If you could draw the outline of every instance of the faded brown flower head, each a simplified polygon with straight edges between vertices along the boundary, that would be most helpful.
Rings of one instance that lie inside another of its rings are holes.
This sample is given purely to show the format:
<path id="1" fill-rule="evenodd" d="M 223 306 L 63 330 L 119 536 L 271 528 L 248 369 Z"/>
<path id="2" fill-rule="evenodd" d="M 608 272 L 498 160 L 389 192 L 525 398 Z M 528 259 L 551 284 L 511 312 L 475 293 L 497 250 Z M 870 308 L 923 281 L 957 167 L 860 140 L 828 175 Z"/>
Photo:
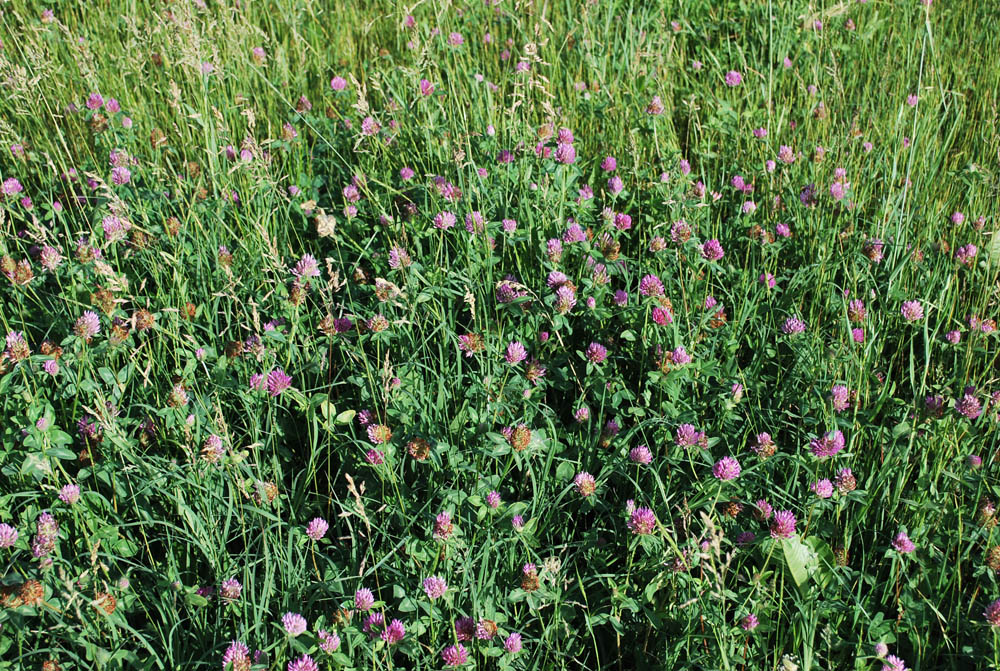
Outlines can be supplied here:
<path id="1" fill-rule="evenodd" d="M 1000 545 L 991 547 L 986 553 L 985 558 L 986 565 L 991 569 L 1000 573 Z"/>
<path id="2" fill-rule="evenodd" d="M 19 592 L 20 599 L 24 605 L 33 607 L 42 603 L 44 596 L 44 590 L 42 585 L 38 580 L 30 579 L 21 585 Z"/>
<path id="3" fill-rule="evenodd" d="M 97 592 L 95 596 L 93 603 L 95 609 L 107 615 L 111 615 L 115 612 L 117 605 L 117 599 L 112 595 L 105 592 Z"/>
<path id="4" fill-rule="evenodd" d="M 152 313 L 145 309 L 140 309 L 135 313 L 134 317 L 135 329 L 141 332 L 145 331 L 153 327 L 156 319 Z"/>
<path id="5" fill-rule="evenodd" d="M 524 450 L 530 443 L 531 439 L 531 431 L 525 424 L 521 424 L 515 427 L 514 427 L 508 440 L 509 443 L 514 450 L 519 452 Z"/>
<path id="6" fill-rule="evenodd" d="M 424 461 L 429 455 L 431 446 L 427 440 L 418 437 L 411 440 L 407 443 L 407 449 L 409 454 L 415 459 L 419 461 Z"/>

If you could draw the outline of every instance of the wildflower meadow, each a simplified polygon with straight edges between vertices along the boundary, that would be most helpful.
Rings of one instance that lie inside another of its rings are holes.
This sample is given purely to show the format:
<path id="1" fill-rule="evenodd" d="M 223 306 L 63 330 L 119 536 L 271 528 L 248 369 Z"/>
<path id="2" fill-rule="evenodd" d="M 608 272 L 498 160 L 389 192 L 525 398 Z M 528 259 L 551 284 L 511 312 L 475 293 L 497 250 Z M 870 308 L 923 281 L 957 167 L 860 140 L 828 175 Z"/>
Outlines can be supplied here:
<path id="1" fill-rule="evenodd" d="M 0 0 L 0 669 L 81 670 L 670 670 L 896 671 L 1000 669 L 1000 334 L 1000 7 L 995 0 L 364 0 L 156 0 L 108 2 Z"/>

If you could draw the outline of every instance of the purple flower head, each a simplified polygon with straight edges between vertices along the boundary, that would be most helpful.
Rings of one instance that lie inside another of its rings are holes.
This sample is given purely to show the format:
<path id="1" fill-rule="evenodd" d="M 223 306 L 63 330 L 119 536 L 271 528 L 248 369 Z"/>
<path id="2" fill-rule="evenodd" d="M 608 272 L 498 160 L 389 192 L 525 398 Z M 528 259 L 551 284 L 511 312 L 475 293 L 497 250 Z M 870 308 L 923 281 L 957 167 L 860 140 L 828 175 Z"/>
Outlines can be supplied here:
<path id="1" fill-rule="evenodd" d="M 646 507 L 640 507 L 632 511 L 627 527 L 631 530 L 633 534 L 642 535 L 647 535 L 652 533 L 656 526 L 657 522 L 655 515 L 651 509 Z"/>
<path id="2" fill-rule="evenodd" d="M 75 322 L 74 329 L 75 334 L 80 337 L 89 342 L 92 338 L 100 332 L 100 321 L 98 315 L 92 311 L 85 311 L 81 317 Z"/>
<path id="3" fill-rule="evenodd" d="M 433 528 L 433 537 L 437 540 L 445 540 L 451 536 L 453 532 L 453 525 L 450 513 L 446 512 L 442 512 L 437 515 Z"/>
<path id="4" fill-rule="evenodd" d="M 714 239 L 710 239 L 704 243 L 701 248 L 702 257 L 709 261 L 716 261 L 721 260 L 724 256 L 724 251 L 718 240 Z"/>
<path id="5" fill-rule="evenodd" d="M 644 276 L 640 281 L 639 287 L 640 293 L 644 296 L 660 296 L 664 294 L 664 286 L 662 282 L 657 276 L 650 274 Z"/>
<path id="6" fill-rule="evenodd" d="M 527 359 L 527 352 L 523 344 L 518 341 L 514 341 L 507 345 L 505 356 L 507 363 L 511 365 L 516 365 Z"/>
<path id="7" fill-rule="evenodd" d="M 688 354 L 683 346 L 679 346 L 671 352 L 671 362 L 675 365 L 684 365 L 689 363 L 692 361 L 692 357 Z"/>
<path id="8" fill-rule="evenodd" d="M 58 498 L 63 502 L 69 505 L 75 504 L 80 499 L 80 489 L 78 485 L 74 484 L 67 484 L 61 488 Z"/>
<path id="9" fill-rule="evenodd" d="M 638 464 L 647 465 L 651 463 L 652 459 L 652 454 L 648 447 L 644 445 L 640 445 L 630 450 L 629 455 L 629 459 L 633 462 Z"/>
<path id="10" fill-rule="evenodd" d="M 586 348 L 585 355 L 588 361 L 595 364 L 599 364 L 606 360 L 608 353 L 606 347 L 597 342 L 593 342 Z"/>
<path id="11" fill-rule="evenodd" d="M 810 486 L 810 490 L 812 491 L 820 498 L 826 499 L 831 497 L 833 493 L 833 483 L 828 479 L 823 479 L 814 483 Z"/>
<path id="12" fill-rule="evenodd" d="M 839 413 L 847 410 L 850 406 L 850 391 L 846 386 L 840 385 L 834 385 L 831 390 L 830 396 L 833 407 L 834 410 Z"/>
<path id="13" fill-rule="evenodd" d="M 913 322 L 922 319 L 924 315 L 923 307 L 921 303 L 915 299 L 911 301 L 906 301 L 902 304 L 901 311 L 903 318 L 909 322 Z"/>
<path id="14" fill-rule="evenodd" d="M 955 408 L 957 413 L 971 420 L 975 420 L 981 415 L 982 409 L 982 405 L 978 398 L 972 393 L 967 392 L 961 398 L 956 401 Z"/>
<path id="15" fill-rule="evenodd" d="M 908 554 L 913 552 L 916 548 L 915 544 L 911 541 L 905 532 L 899 532 L 892 541 L 892 546 L 899 552 L 903 554 Z"/>
<path id="16" fill-rule="evenodd" d="M 815 457 L 823 458 L 833 456 L 843 449 L 845 445 L 845 440 L 841 430 L 833 430 L 821 438 L 813 439 L 810 443 L 810 450 Z"/>
<path id="17" fill-rule="evenodd" d="M 292 272 L 293 275 L 304 280 L 315 277 L 319 277 L 321 273 L 317 260 L 310 254 L 305 254 L 297 263 Z"/>
<path id="18" fill-rule="evenodd" d="M 770 524 L 770 533 L 772 538 L 779 539 L 784 539 L 791 538 L 795 533 L 796 519 L 793 513 L 787 510 L 774 512 L 773 518 Z"/>
<path id="19" fill-rule="evenodd" d="M 308 537 L 317 542 L 325 536 L 329 528 L 328 522 L 322 518 L 318 517 L 311 520 L 306 527 L 306 533 Z"/>
<path id="20" fill-rule="evenodd" d="M 334 652 L 340 647 L 341 641 L 339 635 L 335 632 L 331 633 L 324 630 L 319 630 L 317 633 L 320 641 L 319 648 L 328 654 L 332 654 Z"/>
<path id="21" fill-rule="evenodd" d="M 238 600 L 240 598 L 242 587 L 241 583 L 236 578 L 230 578 L 223 581 L 220 586 L 220 597 L 225 601 L 230 602 Z"/>
<path id="22" fill-rule="evenodd" d="M 782 332 L 788 335 L 797 335 L 802 333 L 805 331 L 806 327 L 805 323 L 800 319 L 796 317 L 788 317 L 782 326 Z"/>
<path id="23" fill-rule="evenodd" d="M 565 143 L 559 143 L 557 145 L 554 157 L 557 163 L 566 164 L 573 164 L 576 160 L 576 151 L 573 144 Z"/>
<path id="24" fill-rule="evenodd" d="M 282 618 L 282 624 L 285 630 L 290 637 L 296 637 L 305 632 L 307 628 L 307 622 L 303 616 L 299 614 L 291 612 L 287 612 Z"/>
<path id="25" fill-rule="evenodd" d="M 614 196 L 617 196 L 624 188 L 624 184 L 622 180 L 618 175 L 614 175 L 609 179 L 607 184 L 609 192 Z"/>
<path id="26" fill-rule="evenodd" d="M 675 440 L 676 444 L 681 447 L 689 447 L 699 445 L 705 441 L 705 436 L 704 432 L 699 432 L 692 424 L 682 424 L 676 429 Z"/>
<path id="27" fill-rule="evenodd" d="M 357 610 L 364 612 L 370 610 L 375 603 L 375 599 L 371 590 L 367 588 L 359 588 L 354 595 L 354 603 Z"/>
<path id="28" fill-rule="evenodd" d="M 223 669 L 249 669 L 251 665 L 250 650 L 244 643 L 237 641 L 232 641 L 224 653 L 222 660 Z"/>
<path id="29" fill-rule="evenodd" d="M 458 643 L 445 648 L 441 653 L 442 661 L 446 667 L 460 667 L 468 661 L 468 652 L 462 644 Z"/>
<path id="30" fill-rule="evenodd" d="M 588 497 L 594 494 L 596 490 L 596 481 L 593 475 L 586 472 L 580 472 L 574 479 L 574 485 L 575 489 L 581 496 Z"/>
<path id="31" fill-rule="evenodd" d="M 292 378 L 281 369 L 273 369 L 267 376 L 266 381 L 266 387 L 270 396 L 275 397 L 279 396 L 282 392 L 289 388 L 291 384 Z"/>
<path id="32" fill-rule="evenodd" d="M 303 654 L 303 655 L 287 664 L 287 671 L 319 671 L 318 665 L 312 657 L 307 654 Z"/>
<path id="33" fill-rule="evenodd" d="M 989 604 L 983 612 L 983 616 L 990 625 L 994 627 L 1000 627 L 1000 599 L 997 599 Z"/>
<path id="34" fill-rule="evenodd" d="M 735 479 L 740 475 L 741 467 L 737 459 L 727 455 L 715 463 L 712 469 L 713 474 L 715 478 L 721 481 L 727 481 Z"/>
<path id="35" fill-rule="evenodd" d="M 5 523 L 0 524 L 0 549 L 4 549 L 12 547 L 16 542 L 19 535 L 17 529 Z"/>
<path id="36" fill-rule="evenodd" d="M 726 85 L 732 87 L 738 86 L 742 81 L 742 76 L 738 71 L 732 70 L 726 73 L 725 79 Z"/>
<path id="37" fill-rule="evenodd" d="M 504 640 L 504 649 L 511 654 L 516 654 L 522 650 L 522 637 L 519 633 L 513 632 Z"/>
<path id="38" fill-rule="evenodd" d="M 381 639 L 391 646 L 401 641 L 405 636 L 405 626 L 399 619 L 393 619 L 381 634 Z"/>
<path id="39" fill-rule="evenodd" d="M 445 580 L 436 576 L 427 577 L 423 582 L 423 588 L 428 597 L 432 600 L 435 600 L 443 596 L 447 590 L 447 584 Z"/>

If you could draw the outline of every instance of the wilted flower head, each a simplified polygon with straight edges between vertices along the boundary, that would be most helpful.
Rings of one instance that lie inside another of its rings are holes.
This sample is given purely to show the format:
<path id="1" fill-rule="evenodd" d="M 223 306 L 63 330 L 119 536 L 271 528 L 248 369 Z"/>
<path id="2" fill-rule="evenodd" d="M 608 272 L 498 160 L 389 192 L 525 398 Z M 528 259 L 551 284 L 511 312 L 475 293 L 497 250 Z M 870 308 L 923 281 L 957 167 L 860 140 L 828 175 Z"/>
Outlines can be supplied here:
<path id="1" fill-rule="evenodd" d="M 433 529 L 433 537 L 437 540 L 444 540 L 450 537 L 453 532 L 453 527 L 451 515 L 447 512 L 440 512 L 436 518 Z"/>
<path id="2" fill-rule="evenodd" d="M 856 479 L 850 468 L 846 468 L 839 470 L 833 482 L 840 494 L 845 494 L 856 489 L 857 485 Z"/>
<path id="3" fill-rule="evenodd" d="M 574 485 L 576 490 L 581 496 L 588 497 L 594 494 L 596 490 L 596 480 L 592 475 L 586 472 L 581 472 L 574 478 Z"/>
<path id="4" fill-rule="evenodd" d="M 983 613 L 984 617 L 989 624 L 995 627 L 1000 627 L 1000 599 L 997 599 L 989 604 Z"/>
<path id="5" fill-rule="evenodd" d="M 81 317 L 79 317 L 74 326 L 74 333 L 88 342 L 96 335 L 100 332 L 100 321 L 98 315 L 92 311 L 85 311 Z"/>

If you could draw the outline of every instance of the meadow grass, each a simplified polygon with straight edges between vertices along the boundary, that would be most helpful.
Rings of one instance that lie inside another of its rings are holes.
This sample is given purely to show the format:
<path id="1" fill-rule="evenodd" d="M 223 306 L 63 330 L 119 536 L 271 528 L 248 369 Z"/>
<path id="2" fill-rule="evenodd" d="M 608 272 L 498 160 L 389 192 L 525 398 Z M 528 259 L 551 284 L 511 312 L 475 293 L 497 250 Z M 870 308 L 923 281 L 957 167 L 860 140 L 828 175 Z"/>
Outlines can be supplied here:
<path id="1" fill-rule="evenodd" d="M 1000 13 L 994 3 L 968 0 L 592 2 L 497 1 L 52 2 L 0 3 L 0 395 L 0 668 L 5 669 L 727 669 L 1000 669 L 1000 541 L 997 537 L 998 334 Z"/>

